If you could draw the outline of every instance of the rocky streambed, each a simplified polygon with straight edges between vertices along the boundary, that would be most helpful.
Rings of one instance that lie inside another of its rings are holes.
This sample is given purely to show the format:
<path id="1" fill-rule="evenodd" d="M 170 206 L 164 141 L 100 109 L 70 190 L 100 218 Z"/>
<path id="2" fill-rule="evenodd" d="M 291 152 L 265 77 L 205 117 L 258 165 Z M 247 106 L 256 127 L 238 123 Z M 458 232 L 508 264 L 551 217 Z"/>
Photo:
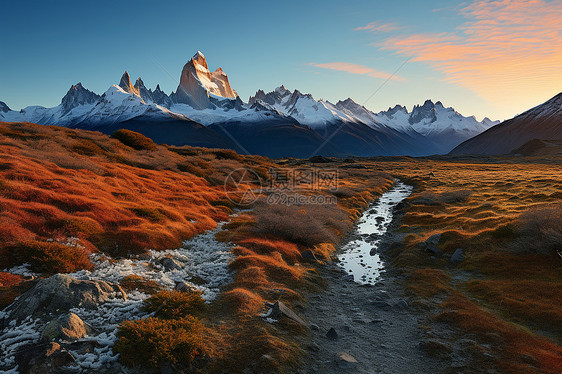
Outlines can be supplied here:
<path id="1" fill-rule="evenodd" d="M 385 193 L 368 208 L 358 223 L 354 232 L 340 249 L 339 261 L 320 268 L 320 275 L 328 284 L 323 292 L 309 296 L 308 305 L 303 315 L 310 325 L 311 334 L 307 349 L 308 357 L 302 372 L 327 374 L 345 372 L 368 373 L 434 373 L 443 370 L 443 363 L 430 357 L 419 347 L 424 338 L 424 332 L 418 326 L 424 322 L 426 316 L 413 307 L 404 293 L 404 276 L 387 262 L 385 252 L 388 244 L 403 239 L 395 232 L 398 226 L 397 205 L 411 194 L 412 188 L 402 183 L 397 183 L 393 188 Z"/>

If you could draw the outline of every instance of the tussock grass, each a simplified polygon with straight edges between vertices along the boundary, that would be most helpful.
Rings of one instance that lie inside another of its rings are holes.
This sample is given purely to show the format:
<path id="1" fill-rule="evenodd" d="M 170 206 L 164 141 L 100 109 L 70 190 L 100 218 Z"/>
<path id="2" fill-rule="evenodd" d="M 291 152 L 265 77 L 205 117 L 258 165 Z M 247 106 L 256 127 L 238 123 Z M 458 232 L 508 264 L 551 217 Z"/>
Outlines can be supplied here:
<path id="1" fill-rule="evenodd" d="M 178 370 L 186 370 L 190 372 L 195 372 L 202 369 L 208 360 L 214 357 L 212 334 L 197 317 L 188 316 L 180 319 L 161 319 L 152 317 L 135 321 L 126 321 L 120 327 L 117 334 L 118 339 L 113 349 L 120 354 L 120 359 L 125 363 L 131 366 L 139 366 L 149 369 L 158 369 L 170 365 Z"/>

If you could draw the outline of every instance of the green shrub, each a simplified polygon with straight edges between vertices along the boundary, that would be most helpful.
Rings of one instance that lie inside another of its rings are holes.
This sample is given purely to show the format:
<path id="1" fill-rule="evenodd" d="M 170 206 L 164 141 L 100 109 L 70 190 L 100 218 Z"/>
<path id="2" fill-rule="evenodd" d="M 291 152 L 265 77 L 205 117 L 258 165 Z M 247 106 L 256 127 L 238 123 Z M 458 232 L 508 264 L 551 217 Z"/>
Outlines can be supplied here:
<path id="1" fill-rule="evenodd" d="M 139 133 L 132 131 L 124 129 L 120 129 L 113 133 L 110 137 L 117 139 L 122 143 L 137 150 L 156 150 L 157 148 L 156 144 L 149 138 Z"/>

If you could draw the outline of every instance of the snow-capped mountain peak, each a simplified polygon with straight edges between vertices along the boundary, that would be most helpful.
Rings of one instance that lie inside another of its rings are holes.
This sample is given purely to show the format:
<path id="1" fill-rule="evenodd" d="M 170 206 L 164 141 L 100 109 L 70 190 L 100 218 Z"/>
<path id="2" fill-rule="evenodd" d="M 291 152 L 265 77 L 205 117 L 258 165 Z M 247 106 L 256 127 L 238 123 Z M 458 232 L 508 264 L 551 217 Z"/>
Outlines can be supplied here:
<path id="1" fill-rule="evenodd" d="M 426 100 L 422 106 L 415 105 L 411 113 L 408 121 L 411 125 L 422 122 L 429 123 L 435 122 L 437 120 L 436 115 L 436 108 L 434 103 L 430 100 Z M 441 108 L 444 106 L 439 102 Z"/>
<path id="2" fill-rule="evenodd" d="M 11 111 L 11 110 L 8 106 L 8 105 L 1 101 L 0 102 L 0 112 L 2 112 L 6 113 Z"/>
<path id="3" fill-rule="evenodd" d="M 278 93 L 279 95 L 283 97 L 288 95 L 291 94 L 290 90 L 288 90 L 284 85 L 278 86 L 280 87 L 275 88 L 274 92 Z"/>
<path id="4" fill-rule="evenodd" d="M 93 104 L 97 102 L 100 98 L 100 96 L 91 91 L 85 89 L 80 82 L 75 85 L 72 85 L 61 101 L 62 108 L 65 113 L 78 106 L 88 104 Z"/>

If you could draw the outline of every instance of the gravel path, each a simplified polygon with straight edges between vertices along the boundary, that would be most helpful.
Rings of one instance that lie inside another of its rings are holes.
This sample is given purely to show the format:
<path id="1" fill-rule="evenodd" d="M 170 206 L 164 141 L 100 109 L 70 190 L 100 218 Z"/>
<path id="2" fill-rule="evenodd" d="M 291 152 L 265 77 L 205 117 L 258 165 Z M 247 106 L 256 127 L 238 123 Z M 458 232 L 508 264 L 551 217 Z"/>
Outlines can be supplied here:
<path id="1" fill-rule="evenodd" d="M 428 356 L 420 347 L 420 342 L 424 341 L 425 333 L 420 327 L 426 322 L 428 316 L 411 305 L 404 294 L 404 277 L 385 260 L 386 256 L 381 248 L 387 247 L 386 243 L 390 243 L 399 239 L 393 232 L 397 227 L 396 218 L 388 223 L 388 231 L 382 236 L 369 238 L 376 251 L 383 263 L 384 269 L 375 284 L 359 284 L 337 263 L 328 264 L 319 270 L 321 278 L 326 281 L 327 286 L 321 293 L 309 295 L 307 308 L 302 314 L 311 325 L 311 340 L 306 348 L 308 356 L 301 373 L 319 373 L 323 374 L 338 373 L 395 373 L 399 374 L 418 373 L 442 373 L 446 368 L 444 361 Z M 365 239 L 366 235 L 360 235 L 357 231 L 348 238 L 348 242 Z M 327 336 L 331 327 L 336 331 L 337 338 Z"/>

